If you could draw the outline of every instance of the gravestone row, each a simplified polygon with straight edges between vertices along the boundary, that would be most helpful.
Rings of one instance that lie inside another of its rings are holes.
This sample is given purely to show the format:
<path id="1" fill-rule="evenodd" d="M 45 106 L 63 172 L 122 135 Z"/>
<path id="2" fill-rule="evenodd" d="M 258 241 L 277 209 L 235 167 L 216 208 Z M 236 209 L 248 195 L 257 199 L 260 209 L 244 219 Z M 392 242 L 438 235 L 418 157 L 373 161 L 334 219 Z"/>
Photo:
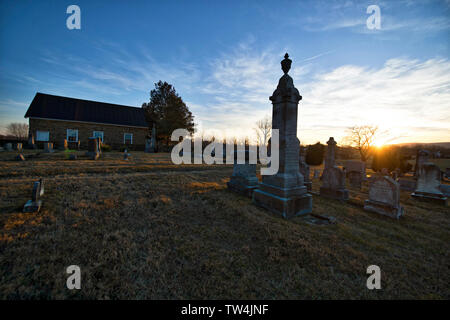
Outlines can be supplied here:
<path id="1" fill-rule="evenodd" d="M 288 74 L 292 62 L 286 54 L 284 59 L 281 63 L 284 74 L 280 79 L 277 87 L 270 99 L 273 105 L 272 120 L 272 129 L 278 129 L 280 141 L 279 146 L 279 171 L 274 175 L 263 175 L 260 183 L 256 175 L 256 164 L 234 164 L 232 177 L 227 184 L 229 189 L 252 198 L 253 203 L 285 218 L 312 213 L 312 197 L 309 193 L 312 188 L 312 182 L 310 178 L 310 169 L 303 157 L 299 157 L 299 141 L 296 135 L 297 130 L 298 104 L 302 97 L 294 86 L 292 78 Z M 426 150 L 422 150 L 418 152 L 415 173 L 418 182 L 400 178 L 401 174 L 400 170 L 393 170 L 392 177 L 386 169 L 371 177 L 369 184 L 369 192 L 368 199 L 364 201 L 364 210 L 398 219 L 406 212 L 400 204 L 400 189 L 413 191 L 412 196 L 417 199 L 431 200 L 447 205 L 447 197 L 445 193 L 450 191 L 449 186 L 440 184 L 440 171 L 438 167 L 428 162 L 429 154 Z M 344 201 L 349 199 L 349 192 L 346 188 L 346 177 L 353 188 L 361 189 L 363 182 L 367 180 L 365 163 L 361 161 L 347 161 L 342 171 L 335 163 L 336 143 L 333 137 L 329 137 L 325 160 L 325 166 L 321 176 L 318 169 L 314 170 L 313 179 L 321 178 L 320 196 Z"/>

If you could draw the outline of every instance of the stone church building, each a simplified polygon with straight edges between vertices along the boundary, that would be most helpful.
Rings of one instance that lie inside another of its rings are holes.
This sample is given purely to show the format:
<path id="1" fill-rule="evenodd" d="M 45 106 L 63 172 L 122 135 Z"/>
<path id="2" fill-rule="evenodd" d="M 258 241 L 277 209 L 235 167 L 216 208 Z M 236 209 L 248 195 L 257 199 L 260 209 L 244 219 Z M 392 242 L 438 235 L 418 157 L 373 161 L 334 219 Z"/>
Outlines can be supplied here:
<path id="1" fill-rule="evenodd" d="M 115 149 L 126 148 L 132 150 L 145 150 L 145 141 L 149 132 L 143 109 L 140 108 L 106 103 L 52 95 L 37 92 L 25 115 L 29 120 L 29 131 L 34 137 L 35 141 L 38 145 L 47 142 L 53 142 L 55 147 L 59 147 L 66 139 L 70 148 L 79 143 L 81 149 L 86 149 L 89 137 L 100 137 L 103 142 Z"/>

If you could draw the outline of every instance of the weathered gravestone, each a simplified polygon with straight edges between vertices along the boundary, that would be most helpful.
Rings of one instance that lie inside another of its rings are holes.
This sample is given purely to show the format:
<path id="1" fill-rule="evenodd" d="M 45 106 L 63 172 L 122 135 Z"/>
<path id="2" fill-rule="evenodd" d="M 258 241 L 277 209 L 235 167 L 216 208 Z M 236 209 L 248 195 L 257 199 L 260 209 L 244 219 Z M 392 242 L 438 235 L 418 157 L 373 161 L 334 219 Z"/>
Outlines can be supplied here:
<path id="1" fill-rule="evenodd" d="M 96 160 L 98 159 L 100 155 L 99 148 L 99 140 L 98 138 L 91 137 L 88 141 L 88 152 L 85 154 L 92 160 Z"/>
<path id="2" fill-rule="evenodd" d="M 428 162 L 422 164 L 419 169 L 416 190 L 410 195 L 416 199 L 426 201 L 435 202 L 447 206 L 448 204 L 448 199 L 442 192 L 440 188 L 441 174 L 439 167 L 432 163 Z"/>
<path id="3" fill-rule="evenodd" d="M 47 143 L 44 143 L 44 152 L 47 153 L 52 153 L 54 152 L 53 147 L 53 143 L 49 142 L 45 142 Z"/>
<path id="4" fill-rule="evenodd" d="M 366 171 L 366 166 L 365 162 L 361 161 L 351 160 L 349 160 L 345 162 L 345 166 L 346 172 L 347 174 L 351 172 L 359 172 L 364 180 L 365 177 Z"/>
<path id="5" fill-rule="evenodd" d="M 327 143 L 328 145 L 325 162 L 325 167 L 323 171 L 322 178 L 322 185 L 320 189 L 320 195 L 325 197 L 342 200 L 348 200 L 349 196 L 348 190 L 345 187 L 345 175 L 344 171 L 339 168 L 335 165 L 335 153 L 336 143 L 333 137 L 331 137 Z"/>
<path id="6" fill-rule="evenodd" d="M 396 181 L 398 181 L 401 190 L 409 191 L 413 191 L 416 189 L 416 185 L 417 181 L 412 179 L 400 178 Z"/>
<path id="7" fill-rule="evenodd" d="M 420 169 L 423 164 L 428 162 L 430 157 L 430 152 L 427 150 L 418 150 L 416 156 L 416 162 L 414 170 L 414 175 L 416 178 L 419 174 Z"/>
<path id="8" fill-rule="evenodd" d="M 258 179 L 256 175 L 256 164 L 249 164 L 249 151 L 245 150 L 243 156 L 239 151 L 234 154 L 234 161 L 233 172 L 229 182 L 226 183 L 229 189 L 235 192 L 251 198 L 254 190 L 258 187 Z M 244 163 L 238 163 L 237 159 L 241 157 L 237 156 L 240 155 L 244 158 Z"/>
<path id="9" fill-rule="evenodd" d="M 5 150 L 8 151 L 12 151 L 12 143 L 6 143 L 5 146 Z"/>
<path id="10" fill-rule="evenodd" d="M 390 177 L 381 175 L 375 175 L 371 180 L 369 186 L 369 199 L 364 201 L 364 210 L 388 216 L 397 219 L 404 214 L 404 208 L 399 204 L 400 198 L 400 188 L 399 184 Z"/>
<path id="11" fill-rule="evenodd" d="M 345 162 L 345 168 L 346 176 L 348 177 L 350 185 L 353 187 L 360 189 L 362 185 L 362 183 L 366 178 L 366 168 L 365 163 L 361 161 L 350 160 Z"/>
<path id="12" fill-rule="evenodd" d="M 25 205 L 24 204 L 23 212 L 27 213 L 34 212 L 38 212 L 40 209 L 42 204 L 42 200 L 40 200 L 40 198 L 44 193 L 44 185 L 42 179 L 38 180 L 40 181 L 34 182 L 33 187 L 32 195 L 32 199 L 27 201 Z"/>
<path id="13" fill-rule="evenodd" d="M 311 213 L 312 209 L 312 196 L 307 192 L 307 188 L 304 185 L 304 178 L 299 169 L 299 140 L 297 136 L 298 103 L 302 98 L 293 83 L 293 79 L 288 74 L 292 62 L 286 52 L 285 58 L 281 63 L 284 74 L 280 79 L 277 87 L 270 99 L 273 105 L 272 124 L 272 129 L 279 129 L 279 169 L 277 173 L 273 175 L 263 175 L 258 189 L 254 190 L 253 195 L 253 202 L 257 205 L 267 209 L 286 218 Z"/>
<path id="14" fill-rule="evenodd" d="M 354 188 L 361 189 L 362 185 L 362 181 L 361 174 L 358 172 L 352 171 L 347 174 L 349 181 L 350 186 L 351 186 Z"/>
<path id="15" fill-rule="evenodd" d="M 304 179 L 304 184 L 307 188 L 307 190 L 308 192 L 312 190 L 312 182 L 310 178 L 310 170 L 309 166 L 306 162 L 304 156 L 300 156 L 299 166 L 299 170 L 302 175 L 303 175 Z"/>

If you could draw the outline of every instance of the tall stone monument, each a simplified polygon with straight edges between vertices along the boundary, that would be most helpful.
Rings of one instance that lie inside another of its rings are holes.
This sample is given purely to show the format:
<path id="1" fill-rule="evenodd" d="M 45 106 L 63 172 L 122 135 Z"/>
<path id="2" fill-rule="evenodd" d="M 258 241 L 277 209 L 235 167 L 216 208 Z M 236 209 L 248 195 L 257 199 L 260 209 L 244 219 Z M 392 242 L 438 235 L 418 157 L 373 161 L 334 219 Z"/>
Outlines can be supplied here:
<path id="1" fill-rule="evenodd" d="M 298 104 L 302 97 L 293 84 L 293 80 L 288 74 L 292 62 L 286 52 L 285 58 L 281 63 L 284 74 L 280 79 L 277 87 L 270 99 L 273 105 L 272 122 L 272 129 L 279 129 L 279 169 L 277 173 L 273 175 L 264 175 L 258 189 L 254 190 L 253 195 L 253 202 L 257 205 L 288 218 L 298 215 L 311 213 L 312 209 L 312 196 L 307 193 L 307 189 L 304 183 L 304 178 L 299 169 L 299 148 L 300 144 L 297 134 Z"/>
<path id="2" fill-rule="evenodd" d="M 327 142 L 328 146 L 325 161 L 325 167 L 323 171 L 322 178 L 322 185 L 320 189 L 320 195 L 325 197 L 337 199 L 342 200 L 348 200 L 349 196 L 348 190 L 345 187 L 345 172 L 339 168 L 335 164 L 335 157 L 336 143 L 333 137 L 330 137 L 329 141 Z"/>
<path id="3" fill-rule="evenodd" d="M 440 188 L 441 174 L 439 167 L 434 164 L 430 162 L 422 164 L 419 169 L 416 190 L 410 195 L 416 199 L 439 203 L 445 206 L 448 206 L 448 199 L 443 193 Z"/>

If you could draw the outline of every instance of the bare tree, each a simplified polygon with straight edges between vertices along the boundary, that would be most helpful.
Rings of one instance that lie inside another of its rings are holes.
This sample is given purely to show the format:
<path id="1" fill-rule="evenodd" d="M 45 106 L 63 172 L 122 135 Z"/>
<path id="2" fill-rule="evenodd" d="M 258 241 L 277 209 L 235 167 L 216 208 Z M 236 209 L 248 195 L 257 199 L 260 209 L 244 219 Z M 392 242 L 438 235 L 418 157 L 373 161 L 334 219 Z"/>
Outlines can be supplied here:
<path id="1" fill-rule="evenodd" d="M 348 128 L 348 135 L 342 139 L 343 144 L 346 144 L 357 148 L 360 154 L 361 161 L 366 162 L 370 155 L 371 154 L 376 137 L 381 134 L 378 126 L 365 125 L 361 126 L 355 126 Z"/>
<path id="2" fill-rule="evenodd" d="M 257 139 L 257 143 L 260 145 L 266 145 L 267 147 L 268 141 L 271 135 L 272 127 L 271 119 L 267 115 L 262 119 L 258 120 L 256 123 L 256 128 L 254 128 L 256 135 Z"/>
<path id="3" fill-rule="evenodd" d="M 27 139 L 28 135 L 28 124 L 24 123 L 10 123 L 6 128 L 8 134 L 15 137 L 20 140 L 23 140 Z"/>

